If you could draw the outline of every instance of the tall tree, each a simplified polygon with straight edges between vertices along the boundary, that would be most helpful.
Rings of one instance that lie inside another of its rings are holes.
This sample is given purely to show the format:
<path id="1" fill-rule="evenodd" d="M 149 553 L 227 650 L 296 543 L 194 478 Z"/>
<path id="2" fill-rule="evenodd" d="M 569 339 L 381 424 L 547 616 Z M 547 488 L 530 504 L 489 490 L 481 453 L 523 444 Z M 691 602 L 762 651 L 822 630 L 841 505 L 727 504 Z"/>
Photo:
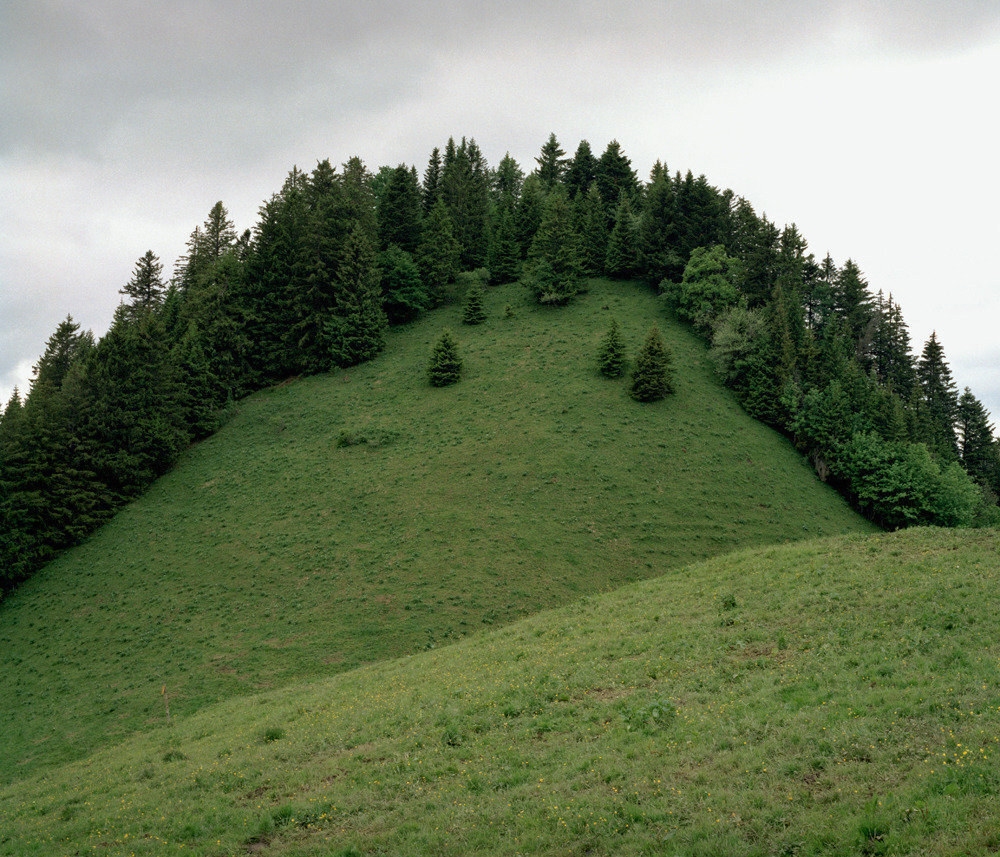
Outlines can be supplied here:
<path id="1" fill-rule="evenodd" d="M 982 403 L 972 394 L 970 389 L 966 387 L 958 402 L 957 413 L 957 423 L 961 464 L 972 477 L 995 492 L 1000 488 L 1000 460 L 997 456 L 997 445 L 994 435 L 994 427 L 989 420 L 989 415 Z"/>
<path id="2" fill-rule="evenodd" d="M 132 314 L 149 313 L 155 309 L 161 304 L 165 291 L 165 287 L 161 277 L 162 271 L 162 265 L 153 251 L 149 250 L 137 261 L 131 280 L 119 291 L 130 299 L 129 310 Z"/>
<path id="3" fill-rule="evenodd" d="M 684 269 L 685 261 L 682 257 L 677 221 L 676 199 L 671 177 L 665 170 L 658 172 L 648 189 L 639 224 L 639 241 L 647 278 L 651 285 L 658 287 L 664 280 L 675 283 L 679 280 Z"/>
<path id="4" fill-rule="evenodd" d="M 610 276 L 623 279 L 630 279 L 638 276 L 641 266 L 641 252 L 639 242 L 639 228 L 627 196 L 622 193 L 615 215 L 614 225 L 609 237 L 604 269 Z"/>
<path id="5" fill-rule="evenodd" d="M 931 336 L 925 345 L 917 365 L 917 375 L 922 395 L 925 417 L 924 439 L 931 451 L 946 461 L 952 461 L 958 458 L 958 447 L 955 432 L 956 421 L 958 416 L 958 392 L 941 345 L 936 336 L 936 331 Z"/>
<path id="6" fill-rule="evenodd" d="M 658 328 L 655 324 L 650 330 L 642 348 L 634 361 L 633 376 L 631 391 L 632 397 L 641 402 L 658 401 L 674 391 L 671 364 L 671 354 L 663 340 Z"/>
<path id="7" fill-rule="evenodd" d="M 442 162 L 439 147 L 434 147 L 424 174 L 422 188 L 422 206 L 424 214 L 428 214 L 441 195 L 441 182 Z"/>
<path id="8" fill-rule="evenodd" d="M 498 210 L 506 209 L 513 210 L 519 198 L 524 180 L 524 174 L 516 160 L 507 152 L 499 163 L 494 175 L 492 184 L 496 202 L 496 206 Z"/>
<path id="9" fill-rule="evenodd" d="M 557 184 L 561 182 L 567 163 L 566 154 L 559 144 L 555 134 L 551 133 L 549 138 L 542 147 L 540 155 L 535 159 L 537 164 L 535 173 L 539 178 L 546 190 L 550 190 Z"/>
<path id="10" fill-rule="evenodd" d="M 573 157 L 569 162 L 563 179 L 568 195 L 572 199 L 578 194 L 586 194 L 596 176 L 597 160 L 593 154 L 588 140 L 581 140 Z"/>
<path id="11" fill-rule="evenodd" d="M 338 275 L 338 286 L 334 316 L 328 321 L 328 332 L 332 362 L 339 366 L 351 366 L 372 359 L 384 346 L 387 319 L 381 303 L 381 283 L 375 255 L 363 225 L 357 224 L 348 239 Z"/>
<path id="12" fill-rule="evenodd" d="M 581 286 L 582 268 L 579 246 L 579 238 L 573 227 L 570 205 L 563 187 L 557 184 L 546 199 L 541 222 L 532 242 L 525 268 L 525 278 L 538 302 L 544 304 L 563 304 L 579 292 Z"/>
<path id="13" fill-rule="evenodd" d="M 520 276 L 521 262 L 521 256 L 516 234 L 514 220 L 511 210 L 505 207 L 501 211 L 498 223 L 492 235 L 487 261 L 491 284 L 499 284 L 515 280 Z"/>
<path id="14" fill-rule="evenodd" d="M 401 163 L 391 171 L 388 182 L 378 203 L 377 212 L 380 249 L 386 249 L 390 244 L 394 244 L 407 253 L 414 253 L 419 245 L 421 221 L 421 195 L 416 173 Z"/>
<path id="15" fill-rule="evenodd" d="M 461 247 L 454 233 L 453 226 L 444 198 L 439 198 L 425 220 L 421 242 L 416 258 L 423 282 L 427 290 L 429 305 L 436 306 L 444 301 L 449 283 L 453 281 L 458 273 Z"/>
<path id="16" fill-rule="evenodd" d="M 592 276 L 600 276 L 604 271 L 608 248 L 608 227 L 602 199 L 596 186 L 592 182 L 581 202 L 578 195 L 577 202 L 580 212 L 578 219 L 578 228 L 581 240 L 581 257 L 585 274 Z"/>
<path id="17" fill-rule="evenodd" d="M 611 224 L 619 198 L 623 193 L 632 200 L 638 192 L 638 180 L 629 158 L 625 156 L 618 141 L 612 140 L 600 157 L 595 169 L 595 180 L 604 202 L 609 224 Z"/>

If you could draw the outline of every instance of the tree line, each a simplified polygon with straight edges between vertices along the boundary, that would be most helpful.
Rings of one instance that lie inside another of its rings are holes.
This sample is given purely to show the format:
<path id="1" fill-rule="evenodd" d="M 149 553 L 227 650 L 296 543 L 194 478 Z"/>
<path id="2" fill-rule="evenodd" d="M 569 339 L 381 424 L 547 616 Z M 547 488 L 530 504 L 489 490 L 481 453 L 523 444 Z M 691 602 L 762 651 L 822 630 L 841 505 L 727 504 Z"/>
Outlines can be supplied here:
<path id="1" fill-rule="evenodd" d="M 0 415 L 0 594 L 88 534 L 168 468 L 189 443 L 213 432 L 237 399 L 290 376 L 322 372 L 367 361 L 383 348 L 387 329 L 452 299 L 456 275 L 463 270 L 481 269 L 491 285 L 522 279 L 540 304 L 565 304 L 594 276 L 641 280 L 662 293 L 664 302 L 708 340 L 721 375 L 749 413 L 787 434 L 826 478 L 872 519 L 890 528 L 913 523 L 967 524 L 990 519 L 1000 488 L 1000 455 L 987 412 L 968 389 L 959 396 L 941 345 L 933 334 L 918 357 L 912 355 L 907 327 L 892 296 L 873 294 L 855 262 L 817 261 L 793 224 L 780 229 L 739 196 L 658 162 L 643 183 L 616 140 L 597 157 L 585 140 L 570 157 L 551 134 L 528 173 L 508 154 L 491 168 L 473 138 L 435 147 L 422 174 L 406 164 L 370 171 L 357 156 L 336 167 L 324 159 L 309 173 L 293 167 L 280 190 L 262 204 L 254 229 L 238 234 L 221 201 L 193 232 L 170 277 L 152 250 L 139 258 L 109 330 L 98 340 L 67 317 L 49 338 L 26 395 L 16 391 Z"/>

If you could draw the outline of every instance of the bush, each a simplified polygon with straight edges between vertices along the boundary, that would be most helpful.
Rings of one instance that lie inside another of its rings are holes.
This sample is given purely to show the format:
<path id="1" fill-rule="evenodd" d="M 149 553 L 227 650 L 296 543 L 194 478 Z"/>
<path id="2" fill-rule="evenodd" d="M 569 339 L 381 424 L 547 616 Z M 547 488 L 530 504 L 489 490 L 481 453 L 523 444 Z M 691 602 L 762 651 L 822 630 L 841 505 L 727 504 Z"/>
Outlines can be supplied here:
<path id="1" fill-rule="evenodd" d="M 458 352 L 457 344 L 449 331 L 445 329 L 432 352 L 428 368 L 428 376 L 430 384 L 438 387 L 448 385 L 458 381 L 461 373 L 462 362 Z"/>
<path id="2" fill-rule="evenodd" d="M 483 303 L 484 295 L 484 291 L 481 283 L 476 280 L 468 290 L 464 307 L 462 320 L 464 324 L 471 325 L 477 325 L 485 321 L 486 317 L 485 309 Z"/>
<path id="3" fill-rule="evenodd" d="M 736 260 L 727 255 L 723 246 L 716 245 L 710 248 L 705 247 L 697 248 L 692 252 L 684 271 L 681 283 L 671 287 L 675 300 L 678 314 L 691 322 L 702 335 L 709 333 L 716 319 L 724 312 L 736 305 L 739 296 L 734 284 Z"/>

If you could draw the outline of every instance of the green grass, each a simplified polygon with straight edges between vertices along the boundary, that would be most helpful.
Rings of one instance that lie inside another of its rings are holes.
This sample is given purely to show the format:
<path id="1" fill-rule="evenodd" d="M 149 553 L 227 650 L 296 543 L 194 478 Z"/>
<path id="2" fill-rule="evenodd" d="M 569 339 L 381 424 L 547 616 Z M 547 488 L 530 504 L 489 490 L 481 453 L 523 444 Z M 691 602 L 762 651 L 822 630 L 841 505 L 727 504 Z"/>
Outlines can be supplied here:
<path id="1" fill-rule="evenodd" d="M 324 680 L 223 703 L 75 762 L 0 789 L 0 854 L 293 855 L 750 855 L 989 854 L 1000 848 L 1000 618 L 995 608 L 1000 532 L 921 530 L 874 536 L 849 536 L 737 553 L 679 569 L 428 652 L 365 667 Z"/>
<path id="2" fill-rule="evenodd" d="M 597 281 L 590 292 L 563 309 L 539 310 L 528 305 L 521 285 L 487 291 L 488 322 L 473 329 L 459 324 L 460 307 L 445 308 L 391 334 L 385 353 L 368 365 L 279 386 L 246 399 L 225 429 L 187 452 L 177 467 L 84 544 L 48 566 L 0 606 L 0 782 L 9 782 L 164 724 L 168 704 L 175 719 L 227 700 L 441 645 L 478 630 L 738 548 L 871 528 L 815 477 L 784 439 L 747 417 L 713 377 L 703 346 L 685 328 L 663 317 L 651 293 L 634 285 Z M 626 380 L 606 381 L 596 373 L 596 348 L 613 316 L 634 354 L 655 318 L 674 352 L 678 393 L 652 407 L 629 400 Z M 457 333 L 466 368 L 459 384 L 442 390 L 429 387 L 424 372 L 432 344 L 448 325 Z"/>

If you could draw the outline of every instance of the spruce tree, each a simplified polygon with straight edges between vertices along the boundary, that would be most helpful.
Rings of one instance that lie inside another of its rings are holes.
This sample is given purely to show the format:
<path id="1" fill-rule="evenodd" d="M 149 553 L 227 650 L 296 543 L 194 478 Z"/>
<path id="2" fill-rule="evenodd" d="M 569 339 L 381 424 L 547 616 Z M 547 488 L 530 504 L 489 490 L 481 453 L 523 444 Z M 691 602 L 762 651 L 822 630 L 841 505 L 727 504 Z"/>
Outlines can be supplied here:
<path id="1" fill-rule="evenodd" d="M 617 378 L 622 376 L 626 367 L 625 347 L 616 320 L 612 320 L 611 325 L 601 341 L 598 353 L 598 368 L 601 374 L 609 378 Z"/>
<path id="2" fill-rule="evenodd" d="M 540 156 L 535 159 L 537 164 L 535 172 L 547 190 L 551 190 L 556 184 L 560 183 L 566 168 L 567 161 L 564 150 L 560 147 L 555 134 L 551 133 L 549 138 L 542 147 Z"/>
<path id="3" fill-rule="evenodd" d="M 427 169 L 424 174 L 421 190 L 423 214 L 427 215 L 441 196 L 441 180 L 442 162 L 439 148 L 435 147 L 430 157 Z"/>
<path id="4" fill-rule="evenodd" d="M 495 198 L 498 206 L 510 206 L 515 205 L 520 196 L 521 190 L 524 180 L 524 174 L 516 160 L 510 156 L 509 151 L 500 161 L 493 177 L 492 185 Z"/>
<path id="5" fill-rule="evenodd" d="M 416 174 L 404 165 L 400 164 L 390 172 L 388 182 L 382 194 L 377 207 L 377 215 L 380 246 L 383 250 L 394 244 L 407 253 L 414 253 L 419 245 L 421 226 L 421 193 Z"/>
<path id="6" fill-rule="evenodd" d="M 648 189 L 639 224 L 639 243 L 648 282 L 655 287 L 659 287 L 663 281 L 677 282 L 683 272 L 685 263 L 680 250 L 681 241 L 677 223 L 676 199 L 671 177 L 663 170 L 658 172 Z"/>
<path id="7" fill-rule="evenodd" d="M 522 186 L 521 196 L 518 202 L 515 217 L 515 228 L 522 258 L 526 258 L 530 250 L 532 242 L 541 223 L 546 196 L 544 186 L 536 174 L 530 174 L 525 180 Z"/>
<path id="8" fill-rule="evenodd" d="M 454 280 L 458 272 L 461 247 L 454 234 L 453 225 L 446 205 L 443 199 L 437 199 L 425 220 L 421 241 L 416 258 L 419 271 L 428 295 L 429 307 L 437 306 L 445 300 L 448 284 Z"/>
<path id="9" fill-rule="evenodd" d="M 381 278 L 383 307 L 390 322 L 395 323 L 407 322 L 415 318 L 429 306 L 429 299 L 426 287 L 421 279 L 417 264 L 409 254 L 393 244 L 379 255 L 378 261 Z"/>
<path id="10" fill-rule="evenodd" d="M 431 385 L 438 387 L 449 385 L 459 380 L 462 364 L 457 345 L 450 331 L 445 330 L 434 347 L 431 356 L 428 367 L 428 378 Z"/>
<path id="11" fill-rule="evenodd" d="M 595 180 L 604 203 L 609 225 L 614 214 L 614 208 L 622 194 L 630 199 L 634 198 L 638 190 L 638 179 L 631 167 L 631 160 L 624 155 L 618 142 L 613 139 L 599 159 L 595 168 Z"/>
<path id="12" fill-rule="evenodd" d="M 558 184 L 547 197 L 541 223 L 533 240 L 525 268 L 525 279 L 538 302 L 544 304 L 564 304 L 580 291 L 582 283 L 582 265 L 579 248 L 579 238 L 573 228 L 570 206 L 563 188 Z"/>
<path id="13" fill-rule="evenodd" d="M 371 359 L 381 350 L 384 344 L 387 320 L 381 305 L 380 279 L 375 256 L 364 228 L 358 224 L 348 240 L 338 276 L 338 289 L 334 315 L 327 323 L 332 363 L 338 366 L 350 366 Z"/>
<path id="14" fill-rule="evenodd" d="M 486 320 L 486 312 L 484 306 L 484 291 L 481 283 L 477 280 L 473 282 L 468 291 L 463 309 L 463 323 L 469 325 L 477 325 Z"/>
<path id="15" fill-rule="evenodd" d="M 936 331 L 925 345 L 917 366 L 917 375 L 922 395 L 925 417 L 924 439 L 932 452 L 947 461 L 954 461 L 958 456 L 958 448 L 955 433 L 955 426 L 958 413 L 958 392 L 942 348 L 936 337 Z"/>
<path id="16" fill-rule="evenodd" d="M 651 329 L 643 346 L 634 362 L 631 396 L 640 402 L 652 402 L 663 398 L 668 394 L 674 392 L 671 368 L 671 355 L 661 336 L 658 328 L 655 324 Z"/>
<path id="17" fill-rule="evenodd" d="M 638 226 L 628 199 L 623 193 L 619 201 L 613 228 L 609 237 L 605 266 L 606 273 L 613 278 L 630 279 L 638 275 L 641 265 Z"/>
<path id="18" fill-rule="evenodd" d="M 980 483 L 994 489 L 1000 479 L 1000 463 L 996 455 L 996 442 L 994 438 L 994 427 L 989 420 L 989 415 L 982 403 L 972 394 L 970 389 L 966 387 L 958 402 L 957 415 L 960 456 L 960 461 L 965 470 Z"/>
<path id="19" fill-rule="evenodd" d="M 490 283 L 496 285 L 516 280 L 520 276 L 521 262 L 521 254 L 515 230 L 514 218 L 509 208 L 504 208 L 500 215 L 499 221 L 492 235 L 487 262 L 489 270 Z"/>
<path id="20" fill-rule="evenodd" d="M 162 271 L 162 265 L 155 254 L 150 249 L 137 261 L 131 280 L 119 291 L 131 299 L 129 306 L 130 312 L 134 314 L 150 312 L 158 307 L 162 301 L 165 291 L 165 287 L 161 277 Z"/>
<path id="21" fill-rule="evenodd" d="M 608 228 L 602 199 L 596 186 L 592 183 L 583 198 L 579 229 L 581 240 L 581 254 L 584 270 L 589 276 L 600 276 L 604 272 L 608 246 Z"/>
<path id="22" fill-rule="evenodd" d="M 578 194 L 586 195 L 596 176 L 597 160 L 593 154 L 588 140 L 581 140 L 574 156 L 569 162 L 563 179 L 568 194 L 571 199 Z"/>

